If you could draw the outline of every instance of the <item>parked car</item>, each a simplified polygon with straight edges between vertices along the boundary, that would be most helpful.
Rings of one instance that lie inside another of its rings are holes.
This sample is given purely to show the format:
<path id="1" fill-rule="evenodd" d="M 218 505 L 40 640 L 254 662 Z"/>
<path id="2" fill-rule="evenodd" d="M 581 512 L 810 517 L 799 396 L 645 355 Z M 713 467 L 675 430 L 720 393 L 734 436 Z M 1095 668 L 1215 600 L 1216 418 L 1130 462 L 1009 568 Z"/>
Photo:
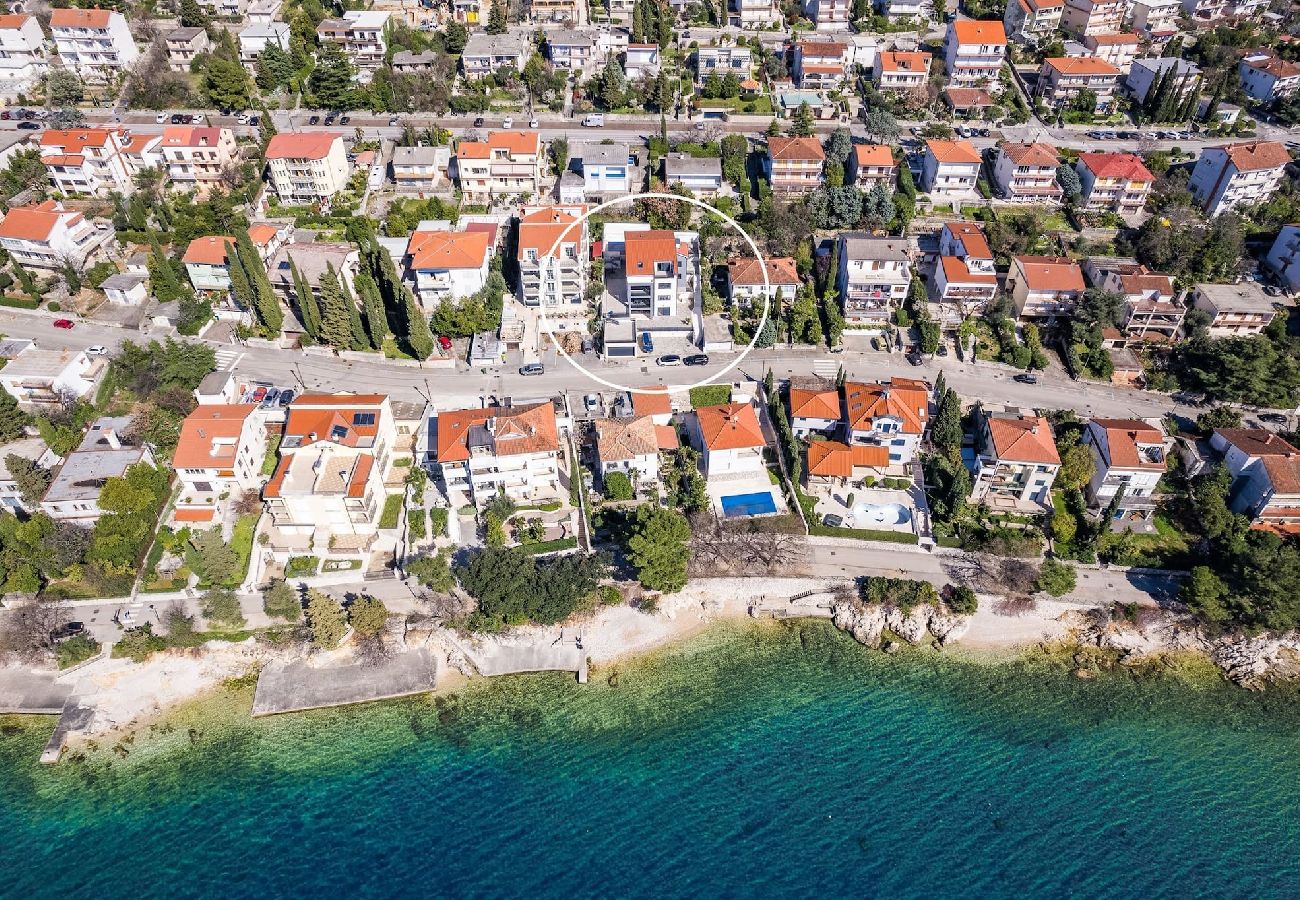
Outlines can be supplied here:
<path id="1" fill-rule="evenodd" d="M 254 115 L 249 119 L 248 124 L 251 126 L 260 126 L 260 116 Z"/>
<path id="2" fill-rule="evenodd" d="M 678 366 L 683 364 L 682 356 L 675 354 L 668 354 L 659 357 L 656 361 L 658 366 Z"/>
<path id="3" fill-rule="evenodd" d="M 394 127 L 398 125 L 399 121 L 397 116 L 394 115 L 389 117 L 388 123 L 389 127 Z"/>
<path id="4" fill-rule="evenodd" d="M 296 395 L 294 390 L 290 389 L 284 389 L 281 393 L 279 398 L 278 405 L 281 407 L 288 407 Z"/>
<path id="5" fill-rule="evenodd" d="M 477 116 L 473 122 L 473 127 L 478 128 L 484 127 L 485 121 L 483 116 Z"/>
<path id="6" fill-rule="evenodd" d="M 237 124 L 248 124 L 250 118 L 249 114 L 245 112 L 240 112 L 237 117 Z"/>
<path id="7" fill-rule="evenodd" d="M 318 125 L 320 122 L 320 117 L 317 115 L 312 115 L 308 120 L 308 124 L 312 126 Z"/>
<path id="8" fill-rule="evenodd" d="M 268 391 L 267 387 L 257 387 L 251 396 L 252 403 L 261 403 L 267 395 Z"/>
<path id="9" fill-rule="evenodd" d="M 437 341 L 440 348 L 445 351 L 452 349 L 453 344 L 452 340 L 448 337 L 444 335 L 438 335 Z"/>
<path id="10" fill-rule="evenodd" d="M 350 124 L 350 116 L 346 115 L 342 115 L 339 120 L 339 124 L 345 126 Z"/>
<path id="11" fill-rule="evenodd" d="M 181 124 L 182 120 L 181 114 L 173 114 L 170 118 L 171 124 Z"/>
<path id="12" fill-rule="evenodd" d="M 19 123 L 16 127 L 21 130 L 34 130 L 39 129 L 42 127 L 39 123 L 30 121 L 24 121 Z"/>
<path id="13" fill-rule="evenodd" d="M 537 129 L 539 126 L 539 119 L 535 118 L 530 119 L 529 126 L 530 129 Z"/>
<path id="14" fill-rule="evenodd" d="M 53 327 L 68 330 L 73 329 L 75 324 L 72 320 L 64 318 L 54 320 Z"/>
<path id="15" fill-rule="evenodd" d="M 1278 413 L 1262 413 L 1258 415 L 1261 421 L 1273 424 L 1286 424 L 1287 420 L 1286 415 Z"/>
<path id="16" fill-rule="evenodd" d="M 601 400 L 598 394 L 591 393 L 584 396 L 584 407 L 587 413 L 594 416 L 598 413 L 601 407 Z"/>
<path id="17" fill-rule="evenodd" d="M 940 344 L 936 350 L 936 354 L 940 357 L 945 357 L 949 355 L 948 347 L 944 344 Z"/>
<path id="18" fill-rule="evenodd" d="M 643 331 L 640 335 L 640 346 L 643 353 L 648 354 L 653 353 L 654 349 L 653 339 L 651 333 L 647 331 Z"/>
<path id="19" fill-rule="evenodd" d="M 513 117 L 507 115 L 502 122 L 502 129 L 509 129 L 513 127 Z"/>
<path id="20" fill-rule="evenodd" d="M 323 124 L 326 126 L 331 126 L 335 124 L 336 118 L 335 113 L 329 113 L 325 116 Z"/>
<path id="21" fill-rule="evenodd" d="M 1038 380 L 1035 375 L 1027 373 L 1021 373 L 1013 376 L 1013 380 L 1017 382 L 1029 385 L 1037 384 Z"/>
<path id="22" fill-rule="evenodd" d="M 88 347 L 85 352 L 89 355 L 96 356 L 108 354 L 107 348 L 101 345 L 93 345 L 95 346 Z"/>
<path id="23" fill-rule="evenodd" d="M 544 374 L 545 369 L 543 364 L 537 363 L 533 363 L 522 366 L 519 370 L 519 374 L 525 376 L 531 376 Z"/>
<path id="24" fill-rule="evenodd" d="M 841 527 L 843 524 L 843 519 L 841 516 L 833 514 L 826 514 L 823 519 L 823 525 L 830 527 Z"/>
<path id="25" fill-rule="evenodd" d="M 156 124 L 163 124 L 167 121 L 167 117 L 166 113 L 158 113 L 155 118 Z M 4 118 L 8 118 L 7 112 L 4 116 Z"/>
<path id="26" fill-rule="evenodd" d="M 51 631 L 50 636 L 56 641 L 62 641 L 85 633 L 85 628 L 84 623 L 77 621 L 69 621 Z"/>
<path id="27" fill-rule="evenodd" d="M 708 365 L 710 357 L 706 354 L 692 354 L 683 358 L 684 364 L 690 366 L 701 366 Z"/>
<path id="28" fill-rule="evenodd" d="M 280 393 L 279 389 L 272 387 L 267 391 L 262 403 L 263 406 L 268 408 L 276 406 Z"/>
<path id="29" fill-rule="evenodd" d="M 600 113 L 591 113 L 584 116 L 581 124 L 585 127 L 602 127 L 604 124 L 604 115 Z"/>
<path id="30" fill-rule="evenodd" d="M 915 352 L 907 354 L 906 358 L 909 363 L 914 366 L 922 366 L 922 359 L 920 354 Z"/>
<path id="31" fill-rule="evenodd" d="M 1280 297 L 1284 295 L 1284 291 L 1279 287 L 1272 285 L 1268 285 L 1263 288 L 1265 294 L 1272 297 Z"/>

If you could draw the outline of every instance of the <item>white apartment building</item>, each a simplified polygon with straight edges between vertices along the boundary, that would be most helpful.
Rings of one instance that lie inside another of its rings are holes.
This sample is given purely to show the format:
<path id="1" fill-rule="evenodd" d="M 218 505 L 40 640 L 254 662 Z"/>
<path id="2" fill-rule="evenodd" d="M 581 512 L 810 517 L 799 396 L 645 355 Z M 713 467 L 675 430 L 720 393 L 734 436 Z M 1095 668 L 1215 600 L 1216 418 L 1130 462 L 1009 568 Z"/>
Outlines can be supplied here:
<path id="1" fill-rule="evenodd" d="M 265 420 L 257 404 L 205 404 L 197 407 L 183 421 L 172 464 L 183 489 L 177 503 L 177 512 L 185 511 L 189 513 L 178 519 L 195 522 L 214 522 L 217 503 L 223 494 L 234 496 L 244 491 L 260 489 L 262 479 L 261 471 L 268 444 Z"/>
<path id="2" fill-rule="evenodd" d="M 931 17 L 933 6 L 930 0 L 875 0 L 874 5 L 877 12 L 887 18 L 891 23 L 896 24 L 900 23 L 904 20 L 911 20 L 920 23 Z"/>
<path id="3" fill-rule="evenodd" d="M 147 445 L 138 446 L 127 443 L 126 438 L 131 422 L 130 416 L 100 418 L 92 423 L 78 446 L 66 456 L 57 470 L 41 502 L 41 509 L 55 520 L 91 527 L 104 512 L 97 503 L 103 486 L 108 479 L 124 477 L 132 466 L 143 464 L 156 467 L 155 458 Z"/>
<path id="4" fill-rule="evenodd" d="M 532 197 L 540 194 L 543 162 L 542 143 L 538 132 L 497 131 L 489 133 L 486 141 L 461 141 L 456 148 L 456 164 L 459 182 L 465 196 L 475 202 L 497 197 L 514 196 Z"/>
<path id="5" fill-rule="evenodd" d="M 773 136 L 768 139 L 767 155 L 764 161 L 767 176 L 774 192 L 806 192 L 814 190 L 822 184 L 825 155 L 821 142 L 812 137 Z"/>
<path id="6" fill-rule="evenodd" d="M 488 232 L 479 230 L 451 231 L 448 223 L 422 223 L 410 236 L 404 257 L 405 268 L 419 302 L 428 310 L 445 300 L 457 300 L 469 297 L 484 287 L 487 279 L 492 249 Z"/>
<path id="7" fill-rule="evenodd" d="M 744 29 L 762 29 L 776 26 L 784 20 L 776 3 L 771 0 L 729 0 L 727 17 L 729 26 Z"/>
<path id="8" fill-rule="evenodd" d="M 1124 215 L 1133 215 L 1143 210 L 1155 178 L 1137 155 L 1126 153 L 1085 153 L 1080 154 L 1075 168 L 1081 183 L 1080 205 L 1085 209 L 1095 211 L 1108 210 Z"/>
<path id="9" fill-rule="evenodd" d="M 1050 508 L 1052 504 L 1050 492 L 1061 463 L 1049 422 L 1041 416 L 1025 416 L 1007 413 L 991 413 L 977 408 L 975 454 L 971 467 L 973 476 L 972 500 L 997 508 L 1030 509 Z"/>
<path id="10" fill-rule="evenodd" d="M 1279 58 L 1274 53 L 1257 53 L 1244 57 L 1237 66 L 1242 89 L 1249 98 L 1262 103 L 1267 103 L 1279 98 L 1293 95 L 1300 87 L 1300 64 Z"/>
<path id="11" fill-rule="evenodd" d="M 939 235 L 939 259 L 935 271 L 934 280 L 939 309 L 938 319 L 946 326 L 957 325 L 971 315 L 977 315 L 994 299 L 998 284 L 993 253 L 982 230 L 974 223 L 946 223 Z"/>
<path id="12" fill-rule="evenodd" d="M 923 381 L 895 377 L 884 383 L 865 383 L 846 381 L 844 385 L 845 425 L 846 443 L 851 446 L 874 446 L 888 449 L 887 465 L 902 466 L 912 462 L 929 421 L 929 386 Z"/>
<path id="13" fill-rule="evenodd" d="M 1003 20 L 1004 28 L 1008 37 L 1018 43 L 1036 45 L 1051 39 L 1059 29 L 1065 0 L 1008 0 Z"/>
<path id="14" fill-rule="evenodd" d="M 110 223 L 92 223 L 80 212 L 65 210 L 59 201 L 49 200 L 40 204 L 9 209 L 0 223 L 0 244 L 14 259 L 17 264 L 33 269 L 56 271 L 69 264 L 81 269 L 113 237 L 114 231 Z"/>
<path id="15" fill-rule="evenodd" d="M 1061 26 L 1064 31 L 1079 40 L 1089 35 L 1121 32 L 1128 13 L 1129 0 L 1066 0 L 1062 16 Z"/>
<path id="16" fill-rule="evenodd" d="M 1094 419 L 1089 421 L 1083 436 L 1083 445 L 1089 448 L 1094 464 L 1094 473 L 1086 489 L 1086 495 L 1091 507 L 1107 508 L 1122 487 L 1124 491 L 1114 518 L 1118 521 L 1140 521 L 1150 518 L 1156 508 L 1153 499 L 1160 478 L 1167 472 L 1167 452 L 1165 435 L 1161 429 L 1144 421 L 1133 419 Z"/>
<path id="17" fill-rule="evenodd" d="M 964 199 L 974 199 L 977 195 L 977 183 L 982 163 L 979 151 L 967 140 L 942 140 L 932 139 L 926 141 L 926 151 L 923 162 L 921 188 L 936 198 L 957 200 Z"/>
<path id="18" fill-rule="evenodd" d="M 847 0 L 804 0 L 803 9 L 808 18 L 815 23 L 818 32 L 841 32 L 850 30 L 850 17 L 852 4 Z"/>
<path id="19" fill-rule="evenodd" d="M 1116 67 L 1123 74 L 1127 74 L 1131 65 L 1141 52 L 1142 38 L 1134 32 L 1112 33 L 1089 34 L 1083 38 L 1083 44 L 1095 58 L 1105 61 Z"/>
<path id="20" fill-rule="evenodd" d="M 800 88 L 810 90 L 834 90 L 844 82 L 848 72 L 849 48 L 847 44 L 836 41 L 807 40 L 798 42 L 795 46 L 794 63 L 794 81 Z"/>
<path id="21" fill-rule="evenodd" d="M 62 193 L 102 196 L 114 191 L 129 193 L 132 188 L 132 178 L 125 155 L 126 143 L 120 131 L 101 128 L 81 128 L 79 129 L 46 131 L 40 137 L 40 154 L 54 187 Z"/>
<path id="22" fill-rule="evenodd" d="M 1019 319 L 1053 321 L 1056 317 L 1070 315 L 1086 288 L 1081 268 L 1075 261 L 1066 257 L 1034 256 L 1014 256 L 1003 287 L 1011 297 Z"/>
<path id="23" fill-rule="evenodd" d="M 792 433 L 799 438 L 807 439 L 814 435 L 832 437 L 840 432 L 843 421 L 840 391 L 832 382 L 822 382 L 809 379 L 806 383 L 797 377 L 792 377 L 788 388 L 789 417 Z"/>
<path id="24" fill-rule="evenodd" d="M 618 196 L 628 193 L 632 188 L 633 181 L 632 176 L 636 168 L 631 162 L 631 151 L 628 143 L 616 141 L 610 144 L 587 142 L 577 145 L 572 152 L 573 159 L 580 164 L 582 177 L 584 198 L 591 199 Z"/>
<path id="25" fill-rule="evenodd" d="M 127 71 L 139 57 L 139 51 L 131 34 L 126 18 L 119 12 L 101 9 L 62 8 L 52 10 L 50 24 L 53 39 L 59 56 L 65 66 L 88 78 L 108 78 Z"/>
<path id="26" fill-rule="evenodd" d="M 1131 23 L 1133 30 L 1148 41 L 1165 42 L 1178 31 L 1178 18 L 1181 12 L 1181 0 L 1134 0 L 1131 7 L 1132 19 Z"/>
<path id="27" fill-rule="evenodd" d="M 91 393 L 107 368 L 106 362 L 92 357 L 80 350 L 47 350 L 30 346 L 9 361 L 0 372 L 0 386 L 18 401 L 31 406 L 55 406 L 69 399 L 80 399 Z"/>
<path id="28" fill-rule="evenodd" d="M 398 147 L 393 150 L 391 164 L 394 183 L 398 191 L 421 193 L 438 190 L 446 178 L 450 167 L 450 148 L 443 146 L 432 147 Z"/>
<path id="29" fill-rule="evenodd" d="M 182 27 L 167 32 L 164 37 L 170 70 L 177 72 L 188 72 L 196 58 L 210 49 L 210 40 L 205 29 L 197 27 Z"/>
<path id="30" fill-rule="evenodd" d="M 494 35 L 479 31 L 472 31 L 461 56 L 461 65 L 466 79 L 478 79 L 496 72 L 503 67 L 510 67 L 521 73 L 532 50 L 531 44 L 520 35 L 511 33 Z"/>
<path id="31" fill-rule="evenodd" d="M 839 236 L 839 270 L 837 274 L 837 288 L 848 328 L 875 330 L 883 328 L 888 322 L 893 310 L 901 305 L 906 298 L 912 275 L 911 260 L 907 241 L 903 238 L 877 237 L 861 233 L 846 233 Z"/>
<path id="32" fill-rule="evenodd" d="M 892 193 L 897 182 L 898 168 L 893 156 L 893 151 L 890 146 L 873 144 L 855 144 L 848 162 L 850 176 L 854 184 L 865 192 L 873 189 L 878 185 L 882 185 Z"/>
<path id="33" fill-rule="evenodd" d="M 515 406 L 498 406 L 476 409 L 443 411 L 431 420 L 433 456 L 454 506 L 459 501 L 482 505 L 499 495 L 527 504 L 562 498 L 568 494 L 560 486 L 560 441 L 554 406 L 549 402 Z"/>
<path id="34" fill-rule="evenodd" d="M 170 180 L 180 189 L 193 189 L 202 198 L 221 185 L 222 173 L 239 161 L 239 153 L 233 131 L 227 128 L 182 126 L 165 128 L 158 148 L 162 154 Z"/>
<path id="35" fill-rule="evenodd" d="M 660 451 L 678 448 L 677 430 L 667 425 L 657 425 L 649 415 L 631 418 L 603 418 L 594 420 L 595 432 L 594 446 L 599 476 L 603 484 L 607 475 L 617 472 L 627 476 L 635 486 L 658 486 Z"/>
<path id="36" fill-rule="evenodd" d="M 286 132 L 275 134 L 269 143 L 266 154 L 272 186 L 283 205 L 293 205 L 325 203 L 347 186 L 349 168 L 342 135 L 329 132 Z"/>
<path id="37" fill-rule="evenodd" d="M 586 220 L 576 224 L 586 211 L 586 205 L 525 208 L 519 224 L 517 245 L 520 277 L 519 300 L 527 306 L 544 307 L 548 313 L 585 315 L 587 310 L 585 299 L 587 285 L 590 242 Z"/>
<path id="38" fill-rule="evenodd" d="M 1239 206 L 1258 203 L 1267 199 L 1278 190 L 1291 157 L 1284 145 L 1274 141 L 1254 141 L 1204 148 L 1189 180 L 1188 187 L 1197 201 L 1211 217 Z"/>
<path id="39" fill-rule="evenodd" d="M 1174 57 L 1154 57 L 1134 60 L 1128 70 L 1125 80 L 1125 85 L 1131 95 L 1139 102 L 1144 102 L 1159 80 L 1163 79 L 1169 71 L 1174 71 L 1172 87 L 1182 102 L 1193 92 L 1199 94 L 1202 82 L 1202 70 L 1192 62 Z"/>
<path id="40" fill-rule="evenodd" d="M 924 88 L 928 80 L 931 55 L 923 52 L 912 52 L 891 51 L 879 53 L 873 73 L 873 82 L 880 91 L 916 90 Z"/>
<path id="41" fill-rule="evenodd" d="M 1045 59 L 1040 67 L 1036 92 L 1050 108 L 1063 108 L 1072 102 L 1081 91 L 1091 90 L 1096 98 L 1096 112 L 1104 112 L 1112 107 L 1121 72 L 1118 68 L 1102 59 L 1091 57 L 1062 57 Z"/>
<path id="42" fill-rule="evenodd" d="M 774 300 L 779 296 L 784 301 L 792 301 L 802 283 L 795 260 L 790 257 L 764 257 L 762 262 L 752 257 L 728 259 L 727 268 L 728 296 L 733 306 L 748 307 L 765 296 L 765 285 L 771 285 L 766 296 Z"/>
<path id="43" fill-rule="evenodd" d="M 240 60 L 249 72 L 255 72 L 259 56 L 268 46 L 273 45 L 283 50 L 288 50 L 290 39 L 290 27 L 288 23 L 270 21 L 251 24 L 239 32 Z"/>
<path id="44" fill-rule="evenodd" d="M 8 84 L 30 82 L 40 78 L 48 69 L 44 36 L 39 23 L 34 16 L 23 14 L 0 15 L 0 82 Z"/>
<path id="45" fill-rule="evenodd" d="M 1214 284 L 1204 283 L 1195 285 L 1190 295 L 1190 305 L 1207 312 L 1211 318 L 1207 330 L 1210 337 L 1219 338 L 1262 333 L 1273 320 L 1282 304 L 1280 300 L 1270 297 L 1253 281 L 1244 281 L 1236 284 Z"/>
<path id="46" fill-rule="evenodd" d="M 696 80 L 701 83 L 711 74 L 722 76 L 733 73 L 742 80 L 749 79 L 753 61 L 751 48 L 741 47 L 731 44 L 723 44 L 716 46 L 700 46 L 696 52 Z"/>
<path id="47" fill-rule="evenodd" d="M 765 468 L 763 453 L 766 443 L 753 406 L 747 403 L 729 403 L 697 408 L 692 416 L 687 417 L 687 428 L 690 441 L 701 453 L 700 468 L 707 479 L 756 473 L 762 474 Z"/>
<path id="48" fill-rule="evenodd" d="M 342 18 L 328 18 L 321 21 L 317 27 L 317 40 L 339 44 L 357 71 L 355 78 L 361 83 L 368 83 L 377 69 L 383 65 L 387 48 L 386 35 L 390 13 L 386 11 L 354 10 L 344 13 Z"/>
<path id="49" fill-rule="evenodd" d="M 570 29 L 556 29 L 547 32 L 547 56 L 555 67 L 573 71 L 582 71 L 595 57 L 595 41 L 592 36 L 584 32 Z"/>
<path id="50" fill-rule="evenodd" d="M 997 150 L 992 174 L 994 185 L 1002 198 L 1014 201 L 1038 203 L 1046 202 L 1059 203 L 1064 193 L 1057 182 L 1056 173 L 1061 159 L 1052 145 L 1038 142 L 1032 143 L 1005 142 Z"/>
<path id="51" fill-rule="evenodd" d="M 1266 256 L 1266 263 L 1281 279 L 1285 287 L 1293 293 L 1300 289 L 1300 225 L 1290 224 L 1282 227 Z"/>
<path id="52" fill-rule="evenodd" d="M 1001 21 L 964 19 L 951 21 L 944 43 L 945 71 L 952 86 L 970 86 L 998 83 L 1000 69 L 1006 56 L 1007 42 L 1006 32 Z"/>
<path id="53" fill-rule="evenodd" d="M 688 280 L 697 270 L 695 233 L 660 230 L 637 230 L 625 232 L 622 257 L 625 291 L 623 298 L 626 317 L 667 319 L 681 315 L 682 301 L 687 301 L 686 313 L 690 311 L 689 298 L 693 293 L 688 286 Z"/>

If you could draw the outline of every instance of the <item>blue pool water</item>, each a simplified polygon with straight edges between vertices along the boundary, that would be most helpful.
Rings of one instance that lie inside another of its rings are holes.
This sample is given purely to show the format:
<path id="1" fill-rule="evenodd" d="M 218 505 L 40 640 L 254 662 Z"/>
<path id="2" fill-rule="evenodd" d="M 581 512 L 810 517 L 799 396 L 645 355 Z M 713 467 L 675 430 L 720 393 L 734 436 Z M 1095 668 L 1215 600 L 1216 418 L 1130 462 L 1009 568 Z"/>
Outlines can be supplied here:
<path id="1" fill-rule="evenodd" d="M 768 491 L 748 494 L 725 496 L 719 498 L 725 517 L 734 517 L 751 516 L 776 513 L 777 509 L 774 500 Z"/>

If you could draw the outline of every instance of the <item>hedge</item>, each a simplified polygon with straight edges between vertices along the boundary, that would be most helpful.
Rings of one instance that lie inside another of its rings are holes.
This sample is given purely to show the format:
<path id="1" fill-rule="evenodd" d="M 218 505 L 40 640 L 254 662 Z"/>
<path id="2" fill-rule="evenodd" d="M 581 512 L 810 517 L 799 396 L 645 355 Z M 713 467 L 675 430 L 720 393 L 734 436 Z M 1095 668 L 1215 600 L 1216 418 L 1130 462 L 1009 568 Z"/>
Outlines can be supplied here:
<path id="1" fill-rule="evenodd" d="M 0 305 L 14 308 L 18 308 L 32 310 L 39 308 L 41 301 L 37 300 L 16 297 L 0 296 Z"/>
<path id="2" fill-rule="evenodd" d="M 566 537 L 550 541 L 521 545 L 520 549 L 530 555 L 535 555 L 577 548 L 578 544 L 576 537 Z"/>
<path id="3" fill-rule="evenodd" d="M 813 536 L 836 537 L 844 537 L 861 540 L 868 540 L 915 545 L 919 543 L 919 538 L 914 533 L 826 526 L 826 525 L 809 523 L 809 534 Z"/>

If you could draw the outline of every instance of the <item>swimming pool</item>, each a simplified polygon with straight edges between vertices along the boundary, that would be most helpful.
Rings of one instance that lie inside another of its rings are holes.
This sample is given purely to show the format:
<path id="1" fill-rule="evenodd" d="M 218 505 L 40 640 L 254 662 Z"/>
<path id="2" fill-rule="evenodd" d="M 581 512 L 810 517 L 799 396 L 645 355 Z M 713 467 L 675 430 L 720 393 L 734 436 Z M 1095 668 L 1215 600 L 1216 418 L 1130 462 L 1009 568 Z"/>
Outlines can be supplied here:
<path id="1" fill-rule="evenodd" d="M 887 504 L 873 504 L 859 503 L 854 507 L 853 518 L 855 526 L 870 525 L 902 525 L 911 522 L 911 510 L 907 507 L 897 503 Z"/>
<path id="2" fill-rule="evenodd" d="M 722 496 L 720 501 L 725 517 L 733 517 L 752 516 L 777 513 L 775 502 L 770 492 L 758 492 L 740 495 Z"/>

